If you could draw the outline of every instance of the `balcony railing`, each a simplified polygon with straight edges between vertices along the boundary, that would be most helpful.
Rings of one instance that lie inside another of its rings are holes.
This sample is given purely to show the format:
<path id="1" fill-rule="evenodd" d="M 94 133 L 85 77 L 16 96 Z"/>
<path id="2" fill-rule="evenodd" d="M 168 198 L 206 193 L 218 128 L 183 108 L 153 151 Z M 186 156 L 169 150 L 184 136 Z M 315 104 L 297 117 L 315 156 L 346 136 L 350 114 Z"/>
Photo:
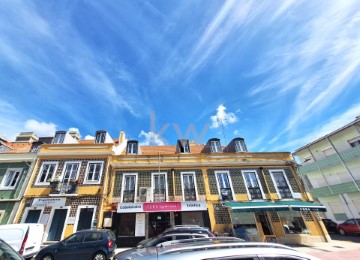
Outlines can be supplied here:
<path id="1" fill-rule="evenodd" d="M 154 189 L 153 192 L 154 198 L 154 202 L 166 202 L 166 190 L 164 189 Z"/>
<path id="2" fill-rule="evenodd" d="M 279 186 L 277 187 L 280 194 L 281 198 L 293 198 L 292 194 L 288 186 Z"/>
<path id="3" fill-rule="evenodd" d="M 123 193 L 123 202 L 126 203 L 134 202 L 135 200 L 135 190 L 124 190 Z"/>
<path id="4" fill-rule="evenodd" d="M 220 190 L 221 198 L 223 201 L 228 200 L 233 200 L 231 188 L 221 188 Z"/>
<path id="5" fill-rule="evenodd" d="M 62 182 L 54 181 L 50 182 L 51 188 L 50 194 L 77 194 L 78 187 L 78 183 L 75 179 L 74 181 L 66 182 Z"/>
<path id="6" fill-rule="evenodd" d="M 262 196 L 261 189 L 258 187 L 248 187 L 249 192 L 251 197 L 251 199 L 260 199 L 264 198 Z"/>
<path id="7" fill-rule="evenodd" d="M 195 201 L 196 199 L 196 192 L 194 188 L 192 189 L 184 189 L 184 195 L 185 201 Z"/>

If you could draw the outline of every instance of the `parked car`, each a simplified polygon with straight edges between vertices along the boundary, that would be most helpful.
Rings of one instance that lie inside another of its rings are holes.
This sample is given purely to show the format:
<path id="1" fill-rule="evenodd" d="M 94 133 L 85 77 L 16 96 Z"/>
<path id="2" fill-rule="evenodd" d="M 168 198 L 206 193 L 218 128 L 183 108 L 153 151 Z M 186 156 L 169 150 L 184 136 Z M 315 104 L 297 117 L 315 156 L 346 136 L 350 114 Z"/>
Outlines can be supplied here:
<path id="1" fill-rule="evenodd" d="M 248 260 L 267 259 L 287 259 L 310 260 L 320 260 L 317 258 L 312 256 L 298 251 L 290 247 L 274 243 L 265 243 L 247 242 L 232 240 L 222 241 L 222 239 L 214 238 L 210 238 L 205 241 L 197 241 L 197 240 L 186 243 L 180 243 L 167 246 L 146 248 L 139 254 L 133 256 L 132 260 L 155 260 L 169 259 L 173 260 L 188 259 L 194 260 L 207 259 L 244 259 Z"/>
<path id="2" fill-rule="evenodd" d="M 134 248 L 123 251 L 115 255 L 113 259 L 120 260 L 132 259 L 132 255 L 137 255 L 142 252 L 144 248 L 159 246 L 170 241 L 186 240 L 190 239 L 203 238 L 208 237 L 208 234 L 186 233 L 173 233 L 175 234 L 170 233 L 172 234 L 167 234 L 158 236 L 148 240 L 147 242 L 141 245 L 138 245 L 137 248 Z"/>
<path id="3" fill-rule="evenodd" d="M 0 238 L 7 242 L 11 247 L 26 259 L 30 258 L 35 255 L 39 252 L 41 246 L 44 233 L 44 224 L 37 224 L 31 223 L 33 224 L 12 224 L 0 225 Z"/>
<path id="4" fill-rule="evenodd" d="M 215 237 L 213 233 L 207 227 L 203 227 L 196 225 L 176 225 L 174 226 L 169 228 L 157 236 L 162 236 L 167 234 L 180 233 L 191 233 L 206 234 L 210 237 Z M 148 238 L 150 239 L 146 239 L 139 242 L 137 246 L 140 246 L 146 243 L 153 238 Z"/>
<path id="5" fill-rule="evenodd" d="M 9 260 L 23 260 L 24 258 L 19 254 L 8 244 L 4 241 L 4 240 L 0 239 L 0 259 Z"/>
<path id="6" fill-rule="evenodd" d="M 116 248 L 116 240 L 115 236 L 111 231 L 107 230 L 98 230 L 95 229 L 91 230 L 85 230 L 79 231 L 71 235 L 67 238 L 61 241 L 43 248 L 36 256 L 36 260 L 65 260 L 78 259 L 76 260 L 85 259 L 102 260 L 109 259 L 113 256 Z"/>
<path id="7" fill-rule="evenodd" d="M 336 233 L 338 232 L 337 227 L 337 223 L 333 221 L 330 219 L 322 219 L 323 222 L 326 228 L 329 233 Z"/>
<path id="8" fill-rule="evenodd" d="M 358 218 L 356 219 L 349 219 L 342 223 L 337 226 L 338 230 L 338 231 L 341 235 L 354 234 L 360 234 L 360 219 Z"/>

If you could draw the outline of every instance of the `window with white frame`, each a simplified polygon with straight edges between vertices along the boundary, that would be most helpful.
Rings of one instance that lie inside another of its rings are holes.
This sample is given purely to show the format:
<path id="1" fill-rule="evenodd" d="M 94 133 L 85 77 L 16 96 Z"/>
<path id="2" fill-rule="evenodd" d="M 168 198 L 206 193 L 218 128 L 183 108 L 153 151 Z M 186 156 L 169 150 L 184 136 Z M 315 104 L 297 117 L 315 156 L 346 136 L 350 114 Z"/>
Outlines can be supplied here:
<path id="1" fill-rule="evenodd" d="M 104 143 L 105 141 L 106 136 L 106 132 L 104 131 L 98 131 L 96 132 L 95 143 Z"/>
<path id="2" fill-rule="evenodd" d="M 183 193 L 183 197 L 184 201 L 195 201 L 197 197 L 196 186 L 195 172 L 182 172 L 181 175 L 182 185 Z"/>
<path id="3" fill-rule="evenodd" d="M 348 140 L 349 145 L 353 148 L 359 146 L 360 146 L 360 137 L 355 137 L 357 138 L 354 138 L 350 140 Z"/>
<path id="4" fill-rule="evenodd" d="M 165 202 L 166 200 L 166 196 L 167 192 L 166 187 L 167 189 L 166 181 L 167 183 L 167 178 L 166 173 L 153 173 L 152 176 L 152 182 L 153 194 L 154 202 Z"/>
<path id="5" fill-rule="evenodd" d="M 101 178 L 103 167 L 103 162 L 97 161 L 95 162 L 89 162 L 87 167 L 87 171 L 85 181 L 84 183 L 87 184 L 99 184 L 101 180 Z"/>
<path id="6" fill-rule="evenodd" d="M 126 172 L 123 176 L 122 191 L 122 202 L 126 203 L 135 202 L 136 193 L 137 185 L 137 175 L 136 173 L 130 174 L 126 174 Z"/>
<path id="7" fill-rule="evenodd" d="M 58 164 L 57 162 L 43 162 L 39 172 L 38 179 L 37 177 L 36 185 L 48 185 L 50 181 L 51 181 L 54 179 L 56 171 Z"/>
<path id="8" fill-rule="evenodd" d="M 220 141 L 216 140 L 212 140 L 211 142 L 210 140 L 210 147 L 211 153 L 216 153 L 221 152 L 221 148 Z"/>
<path id="9" fill-rule="evenodd" d="M 281 199 L 288 198 L 293 198 L 292 191 L 287 178 L 285 174 L 284 170 L 269 170 L 270 173 L 273 181 L 275 185 L 277 191 Z"/>
<path id="10" fill-rule="evenodd" d="M 230 177 L 228 172 L 216 172 L 216 177 L 220 195 L 221 200 L 233 200 L 232 190 L 232 186 Z"/>
<path id="11" fill-rule="evenodd" d="M 56 144 L 63 144 L 65 138 L 66 132 L 64 131 L 57 131 L 53 140 L 53 143 Z"/>
<path id="12" fill-rule="evenodd" d="M 11 190 L 16 188 L 21 176 L 21 173 L 22 169 L 20 168 L 9 168 L 6 172 L 2 180 L 1 185 L 1 189 Z"/>
<path id="13" fill-rule="evenodd" d="M 138 152 L 138 142 L 128 142 L 127 147 L 127 154 L 137 154 Z"/>
<path id="14" fill-rule="evenodd" d="M 78 176 L 78 172 L 80 167 L 80 162 L 66 162 L 65 165 L 63 173 L 63 183 L 69 183 L 73 180 L 77 180 Z"/>
<path id="15" fill-rule="evenodd" d="M 249 195 L 249 199 L 263 199 L 263 191 L 256 171 L 242 171 L 244 180 L 245 180 L 247 190 Z"/>
<path id="16" fill-rule="evenodd" d="M 178 140 L 178 151 L 181 153 L 190 153 L 190 150 L 189 141 L 184 139 L 182 140 Z"/>
<path id="17" fill-rule="evenodd" d="M 238 152 L 242 152 L 247 151 L 244 140 L 238 139 L 240 140 L 235 140 L 235 151 Z"/>
<path id="18" fill-rule="evenodd" d="M 22 223 L 39 223 L 40 220 L 45 207 L 26 207 L 22 218 Z"/>

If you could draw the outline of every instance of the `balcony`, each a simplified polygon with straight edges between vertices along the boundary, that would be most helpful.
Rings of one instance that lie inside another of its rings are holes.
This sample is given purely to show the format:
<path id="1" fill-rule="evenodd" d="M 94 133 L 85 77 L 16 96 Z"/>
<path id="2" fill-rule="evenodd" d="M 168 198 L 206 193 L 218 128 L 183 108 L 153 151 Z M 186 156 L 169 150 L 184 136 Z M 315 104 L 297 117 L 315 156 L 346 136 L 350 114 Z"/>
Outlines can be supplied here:
<path id="1" fill-rule="evenodd" d="M 166 189 L 155 189 L 153 190 L 154 202 L 166 202 Z"/>
<path id="2" fill-rule="evenodd" d="M 194 188 L 190 189 L 184 189 L 184 195 L 185 201 L 195 201 L 196 199 L 196 192 Z"/>
<path id="3" fill-rule="evenodd" d="M 127 203 L 134 202 L 135 200 L 135 190 L 124 190 L 123 193 L 123 203 Z"/>
<path id="4" fill-rule="evenodd" d="M 78 185 L 78 181 L 76 180 L 73 180 L 64 182 L 54 181 L 50 182 L 51 188 L 50 194 L 48 195 L 77 195 Z"/>
<path id="5" fill-rule="evenodd" d="M 282 199 L 287 198 L 293 198 L 292 194 L 288 186 L 279 186 L 277 187 L 279 192 Z"/>
<path id="6" fill-rule="evenodd" d="M 221 188 L 220 191 L 221 196 L 221 200 L 225 201 L 229 200 L 231 201 L 233 200 L 231 188 Z"/>
<path id="7" fill-rule="evenodd" d="M 252 200 L 253 199 L 263 199 L 261 191 L 262 190 L 258 187 L 248 187 L 248 190 L 250 194 Z"/>

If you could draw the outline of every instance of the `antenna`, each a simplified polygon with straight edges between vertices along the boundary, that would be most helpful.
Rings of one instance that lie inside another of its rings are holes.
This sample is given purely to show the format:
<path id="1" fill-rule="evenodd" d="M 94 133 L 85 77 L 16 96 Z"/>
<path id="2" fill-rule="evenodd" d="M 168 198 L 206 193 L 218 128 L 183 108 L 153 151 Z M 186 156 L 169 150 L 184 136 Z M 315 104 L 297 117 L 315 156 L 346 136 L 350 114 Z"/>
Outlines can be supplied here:
<path id="1" fill-rule="evenodd" d="M 222 127 L 222 131 L 224 140 L 224 143 L 227 144 L 225 132 L 224 125 L 221 119 L 219 118 L 218 118 L 220 122 Z M 225 151 L 227 148 L 227 146 L 225 146 Z"/>

